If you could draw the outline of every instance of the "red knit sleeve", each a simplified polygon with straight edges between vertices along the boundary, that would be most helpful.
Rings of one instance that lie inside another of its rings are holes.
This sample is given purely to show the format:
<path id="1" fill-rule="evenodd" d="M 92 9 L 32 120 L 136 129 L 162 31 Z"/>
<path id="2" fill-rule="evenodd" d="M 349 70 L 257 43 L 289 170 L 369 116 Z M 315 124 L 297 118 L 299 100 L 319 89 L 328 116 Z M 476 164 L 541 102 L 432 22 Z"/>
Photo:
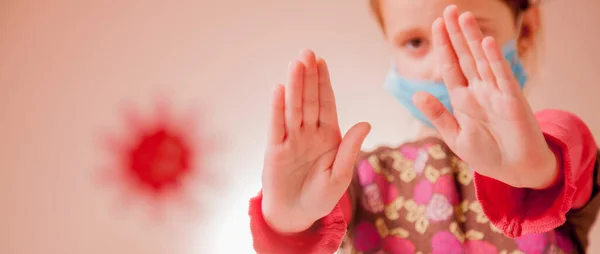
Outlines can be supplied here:
<path id="1" fill-rule="evenodd" d="M 475 173 L 474 179 L 477 197 L 486 215 L 492 223 L 510 237 L 518 237 L 526 234 L 546 232 L 557 228 L 566 221 L 566 214 L 569 210 L 583 207 L 587 202 L 591 194 L 593 181 L 592 176 L 596 159 L 597 146 L 589 129 L 581 119 L 568 112 L 556 110 L 545 110 L 535 114 L 549 146 L 555 154 L 561 166 L 561 171 L 555 183 L 549 188 L 542 190 L 523 189 L 515 188 L 494 179 Z"/>
<path id="2" fill-rule="evenodd" d="M 282 235 L 272 230 L 264 220 L 262 210 L 262 193 L 259 194 L 250 200 L 250 206 L 249 211 L 252 235 L 254 242 L 254 248 L 256 252 L 260 254 L 267 253 L 280 253 L 325 254 L 331 254 L 336 252 L 341 244 L 342 240 L 346 233 L 347 223 L 351 218 L 351 204 L 349 194 L 345 194 L 340 201 L 334 208 L 330 214 L 317 221 L 314 226 L 307 231 L 292 235 Z"/>

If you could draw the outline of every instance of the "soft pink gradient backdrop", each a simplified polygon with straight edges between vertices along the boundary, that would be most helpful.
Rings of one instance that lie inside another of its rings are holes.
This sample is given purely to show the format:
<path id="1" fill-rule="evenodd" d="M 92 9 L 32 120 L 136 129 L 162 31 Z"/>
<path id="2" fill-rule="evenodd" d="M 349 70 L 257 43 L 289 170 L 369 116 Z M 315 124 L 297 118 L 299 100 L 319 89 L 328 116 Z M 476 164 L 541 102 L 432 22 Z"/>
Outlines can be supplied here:
<path id="1" fill-rule="evenodd" d="M 312 47 L 329 62 L 338 101 L 342 127 L 346 129 L 359 120 L 369 120 L 374 127 L 364 146 L 399 143 L 414 131 L 407 114 L 380 86 L 388 66 L 389 58 L 376 25 L 369 15 L 366 1 L 277 1 L 273 0 L 197 1 L 48 1 L 0 0 L 0 253 L 87 253 L 252 253 L 247 214 L 248 199 L 258 191 L 270 92 L 274 84 L 284 81 L 287 62 L 293 58 L 301 47 Z M 145 213 L 146 207 L 136 202 L 121 208 L 122 189 L 110 187 L 102 188 L 91 183 L 94 174 L 113 157 L 97 146 L 98 136 L 107 131 L 125 132 L 118 104 L 126 99 L 142 105 L 143 113 L 157 92 L 168 95 L 177 110 L 199 105 L 206 112 L 203 132 L 218 138 L 220 150 L 208 163 L 226 178 L 222 192 L 196 191 L 189 195 L 208 197 L 210 207 L 202 218 L 185 217 L 174 204 L 168 223 L 153 223 Z M 573 111 L 585 119 L 596 135 L 600 137 L 598 70 L 600 36 L 598 32 L 600 2 L 592 0 L 551 1 L 545 6 L 546 52 L 541 60 L 545 64 L 532 92 L 532 104 L 535 108 L 554 107 Z M 600 252 L 600 227 L 592 233 L 591 253 Z"/>

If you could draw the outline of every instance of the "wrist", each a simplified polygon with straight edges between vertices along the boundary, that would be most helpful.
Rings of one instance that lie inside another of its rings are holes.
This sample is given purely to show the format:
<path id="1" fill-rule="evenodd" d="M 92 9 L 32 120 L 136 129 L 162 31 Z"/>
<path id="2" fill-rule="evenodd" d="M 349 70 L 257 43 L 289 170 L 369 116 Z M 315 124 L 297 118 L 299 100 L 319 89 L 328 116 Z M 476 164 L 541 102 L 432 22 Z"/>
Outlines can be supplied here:
<path id="1" fill-rule="evenodd" d="M 539 168 L 539 170 L 533 170 L 534 174 L 533 174 L 528 177 L 532 180 L 524 182 L 529 182 L 528 186 L 523 187 L 537 190 L 541 190 L 546 189 L 551 187 L 558 182 L 561 177 L 561 168 L 560 155 L 551 149 L 549 147 L 542 158 Z"/>
<path id="2" fill-rule="evenodd" d="M 275 233 L 283 235 L 292 235 L 296 234 L 301 233 L 309 229 L 314 225 L 316 221 L 310 222 L 306 220 L 296 219 L 291 219 L 290 216 L 281 216 L 282 213 L 278 212 L 273 212 L 273 209 L 270 209 L 264 205 L 264 202 L 262 206 L 263 217 L 265 222 Z"/>

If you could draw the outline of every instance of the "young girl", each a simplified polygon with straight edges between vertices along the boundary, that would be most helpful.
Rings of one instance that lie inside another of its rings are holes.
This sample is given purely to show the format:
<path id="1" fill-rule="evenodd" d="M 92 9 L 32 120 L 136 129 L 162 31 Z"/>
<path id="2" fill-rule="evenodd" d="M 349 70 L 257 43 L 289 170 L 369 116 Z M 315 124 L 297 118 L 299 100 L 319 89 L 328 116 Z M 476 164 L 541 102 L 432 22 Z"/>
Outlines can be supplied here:
<path id="1" fill-rule="evenodd" d="M 504 253 L 584 253 L 588 243 L 587 234 L 600 206 L 598 170 L 596 164 L 597 148 L 589 129 L 578 117 L 564 111 L 546 110 L 534 114 L 522 93 L 527 77 L 523 67 L 535 50 L 540 23 L 538 6 L 523 0 L 371 0 L 371 4 L 393 53 L 393 62 L 384 87 L 424 125 L 422 136 L 399 147 L 382 147 L 370 152 L 360 152 L 360 147 L 371 127 L 366 123 L 357 124 L 342 138 L 338 125 L 334 95 L 325 62 L 309 50 L 302 51 L 300 60 L 290 63 L 287 87 L 277 86 L 273 96 L 270 138 L 265 157 L 262 192 L 250 202 L 251 228 L 257 253 L 335 253 L 344 240 L 344 250 L 355 253 Z"/>

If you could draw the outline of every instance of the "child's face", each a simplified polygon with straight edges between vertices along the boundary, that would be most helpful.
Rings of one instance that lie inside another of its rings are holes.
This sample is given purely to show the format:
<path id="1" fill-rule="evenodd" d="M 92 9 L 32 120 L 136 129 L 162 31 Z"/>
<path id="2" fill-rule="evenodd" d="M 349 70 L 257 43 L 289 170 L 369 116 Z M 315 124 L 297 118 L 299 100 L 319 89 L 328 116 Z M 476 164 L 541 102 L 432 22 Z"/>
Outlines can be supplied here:
<path id="1" fill-rule="evenodd" d="M 484 36 L 493 36 L 499 44 L 503 45 L 512 39 L 517 39 L 518 30 L 515 17 L 509 7 L 501 0 L 381 0 L 380 7 L 384 27 L 385 37 L 392 49 L 394 60 L 399 74 L 408 78 L 441 81 L 432 47 L 431 27 L 436 18 L 440 17 L 445 7 L 452 4 L 456 5 L 460 12 L 469 11 L 476 17 L 482 30 Z"/>

